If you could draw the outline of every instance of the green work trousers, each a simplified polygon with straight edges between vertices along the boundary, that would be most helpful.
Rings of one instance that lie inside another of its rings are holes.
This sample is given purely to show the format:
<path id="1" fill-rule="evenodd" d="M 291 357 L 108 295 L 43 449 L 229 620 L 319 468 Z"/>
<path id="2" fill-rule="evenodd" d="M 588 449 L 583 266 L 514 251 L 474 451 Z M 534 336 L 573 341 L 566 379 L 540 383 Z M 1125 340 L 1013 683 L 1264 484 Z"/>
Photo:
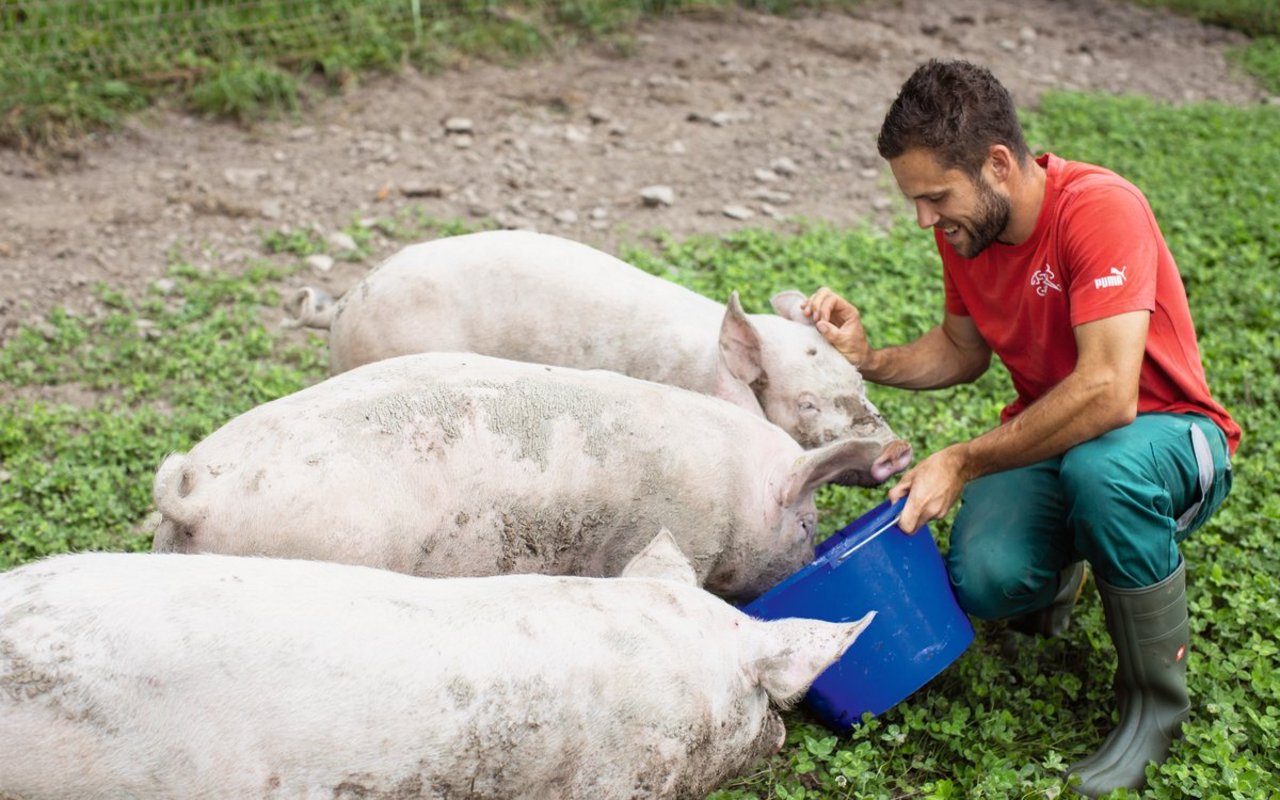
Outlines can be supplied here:
<path id="1" fill-rule="evenodd" d="M 1209 418 L 1196 414 L 1151 413 L 1138 415 L 1134 422 L 1079 445 L 1060 455 L 1025 467 L 984 476 L 967 484 L 952 529 L 946 565 L 959 603 L 973 617 L 997 620 L 1047 607 L 1056 592 L 1059 571 L 1074 561 L 1087 560 L 1098 578 L 1110 586 L 1123 589 L 1148 587 L 1170 576 L 1179 564 L 1178 544 L 1216 511 L 1232 486 L 1226 436 Z"/>

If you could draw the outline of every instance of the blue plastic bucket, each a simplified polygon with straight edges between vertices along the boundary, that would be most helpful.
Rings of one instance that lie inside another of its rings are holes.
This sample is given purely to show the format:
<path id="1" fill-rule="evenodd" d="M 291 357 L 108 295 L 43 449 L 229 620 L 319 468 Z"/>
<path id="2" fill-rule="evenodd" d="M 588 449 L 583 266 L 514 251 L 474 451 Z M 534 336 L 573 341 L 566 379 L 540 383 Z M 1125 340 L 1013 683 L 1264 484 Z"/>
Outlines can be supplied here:
<path id="1" fill-rule="evenodd" d="M 888 500 L 821 543 L 813 561 L 743 608 L 745 612 L 762 619 L 801 617 L 841 622 L 857 620 L 873 609 L 878 615 L 843 656 L 817 678 L 804 701 L 827 725 L 841 730 L 860 721 L 864 711 L 879 716 L 926 684 L 965 651 L 974 639 L 974 629 L 954 598 L 942 559 L 926 524 L 910 536 L 897 525 L 906 498 L 892 504 Z"/>

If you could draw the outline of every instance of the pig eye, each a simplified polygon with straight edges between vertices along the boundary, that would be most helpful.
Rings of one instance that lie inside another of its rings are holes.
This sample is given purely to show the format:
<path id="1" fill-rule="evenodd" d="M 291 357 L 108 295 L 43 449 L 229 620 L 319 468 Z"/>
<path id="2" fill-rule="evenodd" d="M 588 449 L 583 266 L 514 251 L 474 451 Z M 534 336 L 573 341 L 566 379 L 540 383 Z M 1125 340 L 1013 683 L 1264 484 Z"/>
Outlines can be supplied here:
<path id="1" fill-rule="evenodd" d="M 817 404 L 811 400 L 801 398 L 798 402 L 798 410 L 802 413 L 814 413 L 818 411 Z"/>

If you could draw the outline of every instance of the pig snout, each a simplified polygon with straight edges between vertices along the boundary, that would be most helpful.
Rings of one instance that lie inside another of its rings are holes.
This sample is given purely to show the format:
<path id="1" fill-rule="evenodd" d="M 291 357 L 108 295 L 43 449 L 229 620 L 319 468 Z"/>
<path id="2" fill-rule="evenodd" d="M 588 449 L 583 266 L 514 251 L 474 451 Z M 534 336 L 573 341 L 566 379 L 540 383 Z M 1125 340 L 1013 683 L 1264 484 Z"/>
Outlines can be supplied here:
<path id="1" fill-rule="evenodd" d="M 878 486 L 894 475 L 900 473 L 910 465 L 913 455 L 911 445 L 901 439 L 893 439 L 886 444 L 872 457 L 870 452 L 862 463 L 841 472 L 831 479 L 832 483 L 845 486 L 874 487 Z"/>
<path id="2" fill-rule="evenodd" d="M 890 477 L 905 470 L 911 462 L 913 454 L 911 446 L 903 440 L 895 440 L 887 445 L 873 463 L 870 471 L 872 479 L 878 484 L 882 483 Z"/>

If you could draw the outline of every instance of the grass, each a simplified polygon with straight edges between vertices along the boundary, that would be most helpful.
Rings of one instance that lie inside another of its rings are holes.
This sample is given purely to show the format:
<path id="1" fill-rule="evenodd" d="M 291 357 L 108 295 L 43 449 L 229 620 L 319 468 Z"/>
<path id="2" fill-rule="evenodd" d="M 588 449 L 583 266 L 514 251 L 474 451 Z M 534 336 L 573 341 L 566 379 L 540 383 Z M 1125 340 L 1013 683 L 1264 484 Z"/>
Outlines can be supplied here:
<path id="1" fill-rule="evenodd" d="M 1280 397 L 1280 292 L 1274 281 L 1280 247 L 1280 108 L 1196 105 L 1174 108 L 1137 99 L 1050 93 L 1025 121 L 1035 147 L 1110 166 L 1145 188 L 1178 260 L 1192 305 L 1210 386 L 1245 428 L 1245 437 L 1235 460 L 1235 489 L 1217 516 L 1185 544 L 1193 634 L 1189 679 L 1196 709 L 1170 761 L 1154 771 L 1146 798 L 1280 798 L 1280 682 L 1274 630 L 1280 629 L 1280 550 L 1277 546 Z M 307 231 L 265 232 L 263 261 L 239 275 L 201 272 L 178 258 L 173 266 L 174 289 L 132 301 L 105 285 L 98 289 L 110 312 L 98 319 L 57 312 L 6 342 L 0 359 L 0 569 L 67 549 L 146 549 L 150 481 L 167 452 L 185 449 L 241 411 L 319 380 L 325 375 L 323 340 L 290 338 L 263 322 L 263 309 L 276 306 L 283 277 L 318 245 Z M 1088 593 L 1064 639 L 1028 643 L 1012 656 L 1002 652 L 1000 626 L 980 624 L 975 646 L 929 686 L 887 713 L 844 733 L 829 732 L 799 710 L 788 712 L 789 739 L 783 752 L 714 794 L 714 800 L 757 798 L 1050 798 L 1066 796 L 1058 778 L 1064 766 L 1096 747 L 1110 724 L 1113 658 L 1096 594 Z M 716 298 L 738 288 L 749 310 L 765 311 L 768 296 L 778 289 L 833 285 L 859 301 L 874 340 L 888 344 L 917 335 L 936 321 L 942 300 L 931 238 L 905 219 L 887 230 L 812 225 L 793 235 L 751 229 L 724 238 L 669 239 L 652 250 L 632 248 L 624 255 L 643 268 Z M 872 387 L 873 400 L 922 455 L 993 425 L 1012 390 L 998 367 L 972 385 L 923 394 Z M 881 500 L 884 491 L 828 487 L 820 492 L 821 529 L 828 533 Z M 405 241 L 461 230 L 412 217 L 378 222 L 385 234 Z M 945 549 L 950 523 L 943 519 L 930 527 Z M 351 231 L 371 262 L 368 240 Z"/>
<path id="2" fill-rule="evenodd" d="M 260 305 L 276 305 L 279 299 L 273 283 L 284 275 L 272 267 L 255 267 L 242 276 L 207 275 L 181 263 L 172 269 L 177 288 L 172 296 L 156 293 L 140 302 L 126 300 L 102 285 L 97 291 L 113 308 L 103 319 L 91 321 L 56 311 L 40 329 L 27 328 L 11 339 L 0 353 L 0 380 L 12 388 L 79 386 L 102 398 L 89 408 L 20 397 L 0 407 L 0 462 L 9 478 L 0 485 L 0 567 L 8 567 L 44 553 L 66 550 L 150 548 L 150 537 L 140 524 L 150 500 L 150 483 L 160 459 L 169 451 L 187 447 L 235 413 L 315 381 L 323 372 L 323 359 L 314 349 L 286 345 L 260 322 Z"/>

